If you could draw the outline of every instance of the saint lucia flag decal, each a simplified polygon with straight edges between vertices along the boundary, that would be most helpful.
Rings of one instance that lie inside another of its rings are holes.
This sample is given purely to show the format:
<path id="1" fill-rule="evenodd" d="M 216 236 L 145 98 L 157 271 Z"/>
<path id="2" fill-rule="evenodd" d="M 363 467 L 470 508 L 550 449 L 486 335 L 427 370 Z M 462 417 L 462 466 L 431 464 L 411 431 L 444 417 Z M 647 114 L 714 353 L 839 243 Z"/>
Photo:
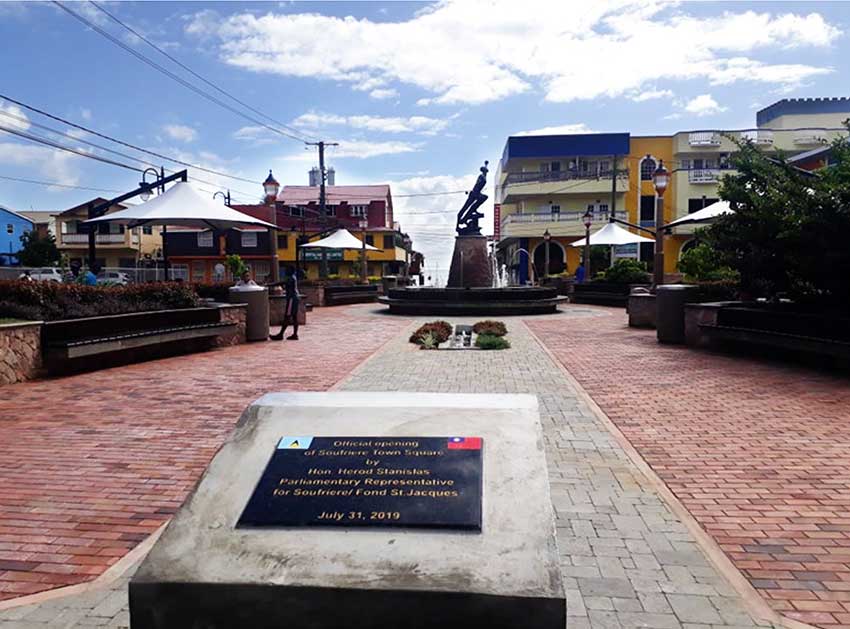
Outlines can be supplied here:
<path id="1" fill-rule="evenodd" d="M 310 436 L 285 436 L 287 437 L 282 437 L 278 444 L 277 449 L 308 449 L 314 437 Z"/>

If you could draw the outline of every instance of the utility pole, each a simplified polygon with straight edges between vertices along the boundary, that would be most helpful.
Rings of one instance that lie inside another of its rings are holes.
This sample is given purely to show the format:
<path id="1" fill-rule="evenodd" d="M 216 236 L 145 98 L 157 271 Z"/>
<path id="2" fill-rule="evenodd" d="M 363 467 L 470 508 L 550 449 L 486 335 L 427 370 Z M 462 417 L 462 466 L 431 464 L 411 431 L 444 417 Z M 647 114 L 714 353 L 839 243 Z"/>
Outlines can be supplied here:
<path id="1" fill-rule="evenodd" d="M 319 153 L 320 187 L 319 203 L 320 207 L 320 222 L 324 225 L 327 219 L 326 208 L 326 187 L 327 173 L 325 168 L 324 155 L 325 146 L 338 146 L 338 143 L 327 143 L 323 141 L 307 144 L 317 146 Z M 325 250 L 322 250 L 322 258 L 320 276 L 327 277 L 327 254 Z"/>
<path id="2" fill-rule="evenodd" d="M 618 156 L 613 154 L 612 159 L 612 177 L 611 200 L 609 211 L 609 221 L 612 222 L 616 217 L 616 206 L 617 184 L 617 162 Z M 609 267 L 613 265 L 615 248 L 611 247 L 609 251 L 610 258 L 609 263 Z"/>

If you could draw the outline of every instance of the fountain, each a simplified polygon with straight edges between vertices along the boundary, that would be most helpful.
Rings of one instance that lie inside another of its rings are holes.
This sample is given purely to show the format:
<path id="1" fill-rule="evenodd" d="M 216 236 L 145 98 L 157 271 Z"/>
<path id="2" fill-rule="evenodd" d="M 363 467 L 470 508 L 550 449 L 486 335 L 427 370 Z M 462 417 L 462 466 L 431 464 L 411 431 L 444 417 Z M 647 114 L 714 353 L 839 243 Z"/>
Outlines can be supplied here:
<path id="1" fill-rule="evenodd" d="M 486 160 L 477 180 L 457 216 L 457 233 L 448 281 L 446 288 L 418 287 L 391 288 L 386 295 L 379 297 L 379 302 L 389 306 L 390 313 L 424 315 L 438 314 L 471 315 L 513 315 L 544 314 L 555 312 L 558 304 L 566 301 L 566 297 L 559 297 L 555 288 L 547 287 L 508 287 L 507 270 L 503 264 L 500 270 L 494 257 L 489 254 L 487 247 L 487 237 L 480 234 L 479 219 L 484 216 L 477 210 L 488 198 L 482 191 L 486 184 L 487 164 Z"/>

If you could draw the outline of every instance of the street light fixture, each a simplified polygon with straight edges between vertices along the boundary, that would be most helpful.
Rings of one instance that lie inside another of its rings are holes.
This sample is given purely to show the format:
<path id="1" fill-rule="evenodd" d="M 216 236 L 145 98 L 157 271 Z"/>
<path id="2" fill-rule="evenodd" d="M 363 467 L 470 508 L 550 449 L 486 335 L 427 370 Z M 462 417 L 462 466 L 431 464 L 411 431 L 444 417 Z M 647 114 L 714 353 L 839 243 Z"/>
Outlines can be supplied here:
<path id="1" fill-rule="evenodd" d="M 653 174 L 653 181 L 657 195 L 655 221 L 655 237 L 656 235 L 654 262 L 653 277 L 653 282 L 654 286 L 662 285 L 664 281 L 664 257 L 663 244 L 664 231 L 662 227 L 664 224 L 664 211 L 663 196 L 669 184 L 669 171 L 663 166 L 663 160 L 660 160 L 658 166 Z"/>
<path id="2" fill-rule="evenodd" d="M 547 229 L 544 232 L 543 236 L 545 252 L 544 279 L 549 277 L 549 273 L 550 261 L 550 247 L 551 235 L 547 227 Z"/>
<path id="3" fill-rule="evenodd" d="M 589 240 L 590 238 L 590 230 L 593 220 L 592 210 L 588 209 L 583 216 L 583 220 L 586 230 L 586 236 L 583 257 L 584 274 L 583 281 L 588 281 L 590 274 L 590 258 L 589 254 L 590 244 Z"/>
<path id="4" fill-rule="evenodd" d="M 160 174 L 154 167 L 149 167 L 144 170 L 142 174 L 142 180 L 139 184 L 139 187 L 145 188 L 139 195 L 143 202 L 147 202 L 151 198 L 152 194 L 152 187 L 147 183 L 145 178 L 148 171 L 152 171 L 155 179 L 160 179 Z"/>

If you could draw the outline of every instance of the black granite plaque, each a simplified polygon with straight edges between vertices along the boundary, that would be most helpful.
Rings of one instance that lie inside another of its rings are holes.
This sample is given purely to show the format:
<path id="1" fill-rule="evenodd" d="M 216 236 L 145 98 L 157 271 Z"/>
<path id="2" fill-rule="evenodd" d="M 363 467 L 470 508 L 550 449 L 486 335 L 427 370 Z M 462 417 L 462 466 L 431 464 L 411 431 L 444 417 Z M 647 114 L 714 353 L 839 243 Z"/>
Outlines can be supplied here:
<path id="1" fill-rule="evenodd" d="M 339 437 L 287 436 L 280 440 L 238 522 L 238 527 L 335 526 L 380 526 L 444 528 L 481 530 L 482 466 L 482 439 L 477 437 Z"/>

